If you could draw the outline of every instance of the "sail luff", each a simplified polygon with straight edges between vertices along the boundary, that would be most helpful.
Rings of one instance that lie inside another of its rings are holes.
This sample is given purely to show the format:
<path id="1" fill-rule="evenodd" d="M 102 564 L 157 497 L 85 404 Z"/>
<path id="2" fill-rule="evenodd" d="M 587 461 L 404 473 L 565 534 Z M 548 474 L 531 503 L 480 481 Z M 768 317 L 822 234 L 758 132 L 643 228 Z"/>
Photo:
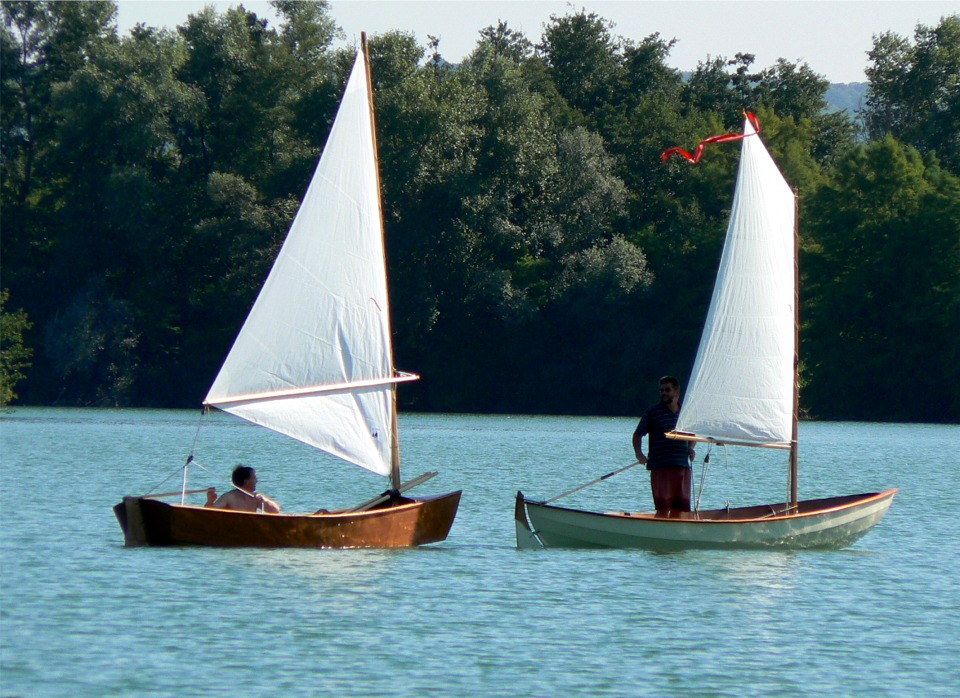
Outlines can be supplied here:
<path id="1" fill-rule="evenodd" d="M 367 89 L 371 136 L 375 166 L 380 233 L 384 259 L 384 278 L 388 289 L 389 283 L 387 274 L 385 221 L 383 213 L 382 194 L 382 185 L 380 177 L 378 142 L 376 132 L 376 120 L 371 65 L 366 32 L 361 32 L 361 48 L 365 58 Z M 398 490 L 400 486 L 400 454 L 397 397 L 396 385 L 391 388 L 389 399 L 391 426 L 390 457 L 390 469 L 391 489 Z M 392 348 L 392 342 L 387 341 L 387 358 L 391 371 L 395 371 Z M 385 311 L 389 330 L 390 315 L 388 307 Z"/>
<path id="2" fill-rule="evenodd" d="M 798 192 L 794 188 L 794 335 L 793 386 L 793 405 L 790 459 L 789 492 L 789 502 L 792 507 L 798 507 L 798 450 L 799 446 L 798 437 L 799 409 L 799 365 L 800 361 L 799 350 L 800 345 L 799 290 L 800 281 L 799 262 L 799 199 Z"/>

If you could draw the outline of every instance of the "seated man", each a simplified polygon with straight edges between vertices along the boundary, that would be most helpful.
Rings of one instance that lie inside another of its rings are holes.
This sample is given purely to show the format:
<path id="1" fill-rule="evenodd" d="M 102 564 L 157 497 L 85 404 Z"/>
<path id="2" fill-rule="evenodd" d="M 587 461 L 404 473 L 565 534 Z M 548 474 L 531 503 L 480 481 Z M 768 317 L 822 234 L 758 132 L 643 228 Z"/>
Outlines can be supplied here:
<path id="1" fill-rule="evenodd" d="M 207 493 L 207 507 L 218 508 L 238 511 L 255 512 L 261 510 L 266 513 L 279 513 L 281 509 L 278 503 L 265 495 L 256 493 L 257 478 L 255 470 L 251 467 L 238 464 L 231 475 L 235 488 L 217 498 L 215 488 L 210 488 Z"/>

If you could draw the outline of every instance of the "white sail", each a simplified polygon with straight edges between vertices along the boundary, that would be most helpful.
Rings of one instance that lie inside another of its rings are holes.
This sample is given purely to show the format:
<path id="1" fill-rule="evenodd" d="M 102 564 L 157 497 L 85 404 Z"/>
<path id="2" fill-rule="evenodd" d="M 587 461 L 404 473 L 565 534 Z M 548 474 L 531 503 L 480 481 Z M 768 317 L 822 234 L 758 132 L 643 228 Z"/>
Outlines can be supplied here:
<path id="1" fill-rule="evenodd" d="M 678 420 L 676 431 L 723 440 L 734 440 L 760 444 L 789 444 L 792 434 L 795 339 L 795 196 L 752 126 L 747 119 L 735 194 L 717 279 L 686 396 Z"/>
<path id="2" fill-rule="evenodd" d="M 358 52 L 336 119 L 306 195 L 266 282 L 204 402 L 245 419 L 304 442 L 377 473 L 389 475 L 394 406 L 391 394 L 393 375 L 390 325 L 375 145 L 365 54 Z"/>

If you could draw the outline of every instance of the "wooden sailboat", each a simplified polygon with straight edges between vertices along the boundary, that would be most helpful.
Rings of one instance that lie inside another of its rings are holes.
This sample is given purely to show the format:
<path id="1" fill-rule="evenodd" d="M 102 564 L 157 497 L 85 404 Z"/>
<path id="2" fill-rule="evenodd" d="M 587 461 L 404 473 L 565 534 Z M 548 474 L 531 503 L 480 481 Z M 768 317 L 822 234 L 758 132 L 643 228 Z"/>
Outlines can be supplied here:
<path id="1" fill-rule="evenodd" d="M 590 512 L 532 500 L 517 492 L 515 515 L 518 547 L 632 547 L 665 550 L 696 548 L 798 548 L 843 547 L 857 540 L 881 519 L 891 505 L 896 489 L 839 497 L 797 501 L 798 373 L 798 245 L 796 197 L 758 136 L 756 120 L 748 114 L 742 135 L 715 137 L 704 142 L 742 139 L 741 159 L 728 229 L 713 295 L 687 392 L 672 438 L 712 443 L 783 449 L 789 452 L 789 500 L 779 503 L 658 515 L 654 512 Z"/>
<path id="2" fill-rule="evenodd" d="M 329 137 L 300 209 L 271 271 L 204 403 L 308 444 L 391 480 L 386 493 L 352 509 L 310 514 L 274 514 L 239 512 L 184 504 L 185 485 L 178 505 L 161 501 L 162 495 L 127 497 L 114 508 L 128 545 L 200 544 L 204 545 L 294 547 L 386 547 L 413 546 L 445 540 L 458 510 L 461 491 L 418 499 L 402 493 L 437 473 L 429 473 L 401 484 L 396 397 L 396 384 L 419 377 L 395 371 L 393 362 L 372 90 L 365 34 Z"/>

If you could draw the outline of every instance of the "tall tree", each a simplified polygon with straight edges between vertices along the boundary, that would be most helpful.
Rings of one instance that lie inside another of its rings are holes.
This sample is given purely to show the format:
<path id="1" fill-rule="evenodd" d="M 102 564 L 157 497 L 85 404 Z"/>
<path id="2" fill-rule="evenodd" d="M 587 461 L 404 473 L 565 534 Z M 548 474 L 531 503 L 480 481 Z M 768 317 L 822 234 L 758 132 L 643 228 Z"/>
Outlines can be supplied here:
<path id="1" fill-rule="evenodd" d="M 49 265 L 46 256 L 56 243 L 49 235 L 49 228 L 40 220 L 45 206 L 39 205 L 56 175 L 51 172 L 56 160 L 51 151 L 57 143 L 58 116 L 51 106 L 55 88 L 68 80 L 74 71 L 96 59 L 105 43 L 114 39 L 116 6 L 113 2 L 68 3 L 48 2 L 2 2 L 2 59 L 0 63 L 2 106 L 0 110 L 0 143 L 3 153 L 0 192 L 4 221 L 2 256 L 20 260 L 20 264 L 7 269 L 5 282 L 13 288 L 15 296 L 27 299 L 28 304 L 42 299 L 30 297 L 29 288 L 38 282 L 37 274 Z"/>
<path id="2" fill-rule="evenodd" d="M 960 14 L 953 14 L 942 19 L 936 27 L 921 25 L 916 26 L 913 44 L 906 38 L 890 31 L 874 37 L 873 49 L 868 52 L 870 64 L 865 71 L 869 81 L 866 107 L 863 115 L 870 137 L 880 140 L 887 132 L 925 153 L 935 151 L 945 166 L 955 173 L 960 173 Z"/>
<path id="3" fill-rule="evenodd" d="M 960 180 L 889 136 L 884 140 L 857 148 L 839 161 L 833 180 L 815 193 L 806 207 L 810 250 L 803 267 L 809 266 L 805 305 L 808 327 L 804 349 L 809 369 L 809 384 L 804 393 L 804 404 L 816 415 L 833 419 L 872 419 L 886 421 L 955 421 L 960 414 L 960 345 L 952 339 L 960 335 L 960 193 Z"/>
<path id="4" fill-rule="evenodd" d="M 662 149 L 741 127 L 743 106 L 759 112 L 765 142 L 803 200 L 805 405 L 820 415 L 927 419 L 956 410 L 955 394 L 942 389 L 927 406 L 896 395 L 886 377 L 906 381 L 895 361 L 955 384 L 960 357 L 927 348 L 956 333 L 957 187 L 948 159 L 955 121 L 954 17 L 910 43 L 878 41 L 876 94 L 899 99 L 875 114 L 895 114 L 908 100 L 938 115 L 920 125 L 915 116 L 884 130 L 916 144 L 921 154 L 891 139 L 854 150 L 850 119 L 820 114 L 825 81 L 804 65 L 783 61 L 758 70 L 750 53 L 704 62 L 688 83 L 665 63 L 673 44 L 654 33 L 637 42 L 614 35 L 612 23 L 584 10 L 552 18 L 536 44 L 503 22 L 482 31 L 475 52 L 458 66 L 443 61 L 441 41 L 431 37 L 428 55 L 409 34 L 392 32 L 370 39 L 397 362 L 429 377 L 402 396 L 425 409 L 630 412 L 650 371 L 684 374 L 692 361 L 725 229 L 738 148 L 713 147 L 697 167 L 659 161 Z M 23 341 L 37 348 L 28 379 L 17 386 L 25 400 L 82 404 L 196 404 L 215 372 L 273 259 L 323 147 L 353 59 L 353 49 L 332 50 L 338 30 L 326 3 L 276 0 L 277 28 L 243 8 L 198 12 L 173 32 L 139 26 L 122 39 L 115 36 L 115 3 L 3 3 L 0 112 L 3 281 L 34 325 Z M 854 387 L 853 396 L 829 393 L 837 375 Z M 893 407 L 880 412 L 863 397 L 868 390 Z M 902 293 L 889 268 L 905 275 L 912 291 Z"/>
<path id="5" fill-rule="evenodd" d="M 537 48 L 549 70 L 559 92 L 571 107 L 585 114 L 591 114 L 610 99 L 622 76 L 623 66 L 622 40 L 612 33 L 614 24 L 594 13 L 581 10 L 564 16 L 552 15 L 544 31 L 542 41 Z"/>
<path id="6" fill-rule="evenodd" d="M 0 292 L 0 409 L 18 397 L 15 391 L 16 385 L 26 377 L 25 370 L 30 367 L 30 360 L 34 350 L 25 344 L 24 335 L 32 326 L 26 313 L 21 309 L 9 312 L 6 308 L 10 293 L 5 289 Z"/>
<path id="7" fill-rule="evenodd" d="M 533 44 L 522 32 L 511 29 L 506 21 L 498 21 L 497 27 L 490 26 L 480 31 L 481 45 L 486 45 L 498 56 L 506 58 L 517 64 L 521 63 L 531 56 L 534 48 Z"/>
<path id="8" fill-rule="evenodd" d="M 697 111 L 716 113 L 728 128 L 740 122 L 741 114 L 745 108 L 754 108 L 752 93 L 757 76 L 749 71 L 756 57 L 747 53 L 737 53 L 734 59 L 729 60 L 723 57 L 710 57 L 699 63 L 686 85 L 685 102 Z"/>
<path id="9" fill-rule="evenodd" d="M 5 264 L 4 280 L 40 328 L 97 272 L 90 260 L 96 244 L 86 245 L 86 233 L 95 228 L 102 205 L 107 171 L 103 166 L 107 144 L 91 147 L 91 141 L 73 139 L 78 123 L 65 118 L 63 108 L 72 90 L 68 87 L 78 74 L 95 75 L 107 53 L 116 49 L 115 2 L 67 3 L 3 3 L 3 148 L 3 218 L 2 257 L 17 260 L 17 265 Z M 35 358 L 42 375 L 49 376 L 46 350 Z M 91 113 L 96 113 L 102 100 L 91 92 Z"/>

